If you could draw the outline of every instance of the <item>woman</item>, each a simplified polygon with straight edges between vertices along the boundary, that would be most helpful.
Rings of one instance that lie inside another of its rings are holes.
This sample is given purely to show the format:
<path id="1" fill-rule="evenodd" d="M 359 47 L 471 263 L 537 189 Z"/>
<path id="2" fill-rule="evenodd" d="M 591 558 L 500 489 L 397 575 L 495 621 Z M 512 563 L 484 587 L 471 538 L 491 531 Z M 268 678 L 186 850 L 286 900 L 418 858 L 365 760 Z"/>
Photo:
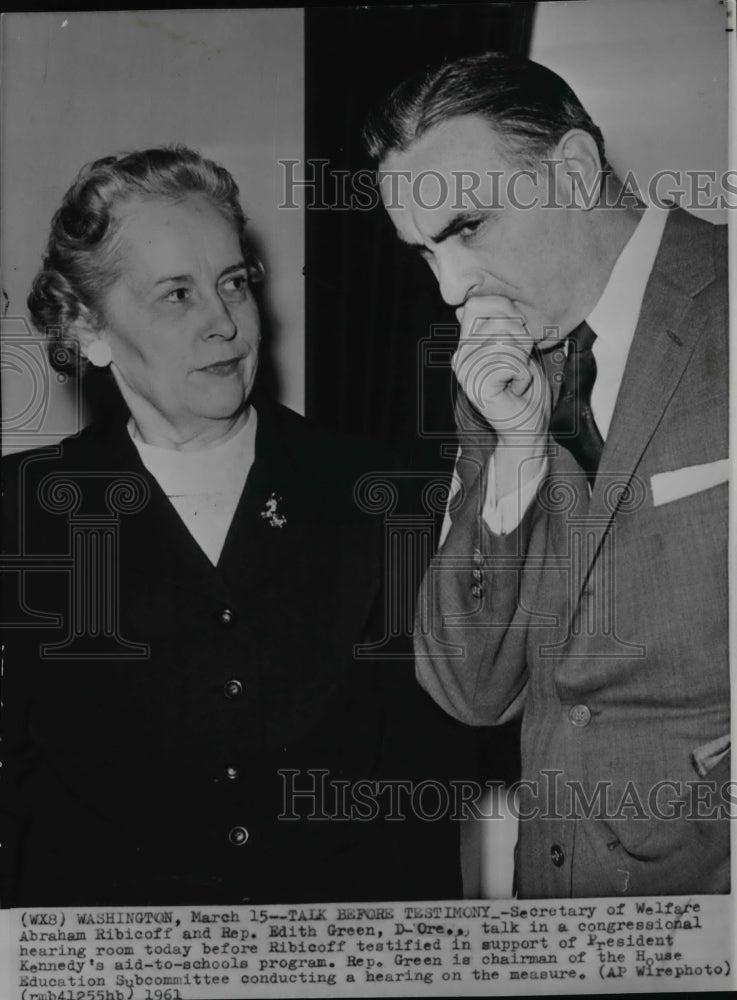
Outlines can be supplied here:
<path id="1" fill-rule="evenodd" d="M 49 335 L 54 366 L 104 369 L 127 406 L 125 418 L 98 421 L 60 445 L 5 460 L 6 551 L 11 559 L 6 609 L 13 622 L 5 657 L 7 850 L 9 865 L 2 905 L 182 903 L 390 898 L 404 894 L 397 841 L 376 824 L 326 820 L 335 811 L 330 782 L 371 775 L 381 752 L 382 714 L 370 670 L 352 656 L 354 644 L 365 638 L 379 596 L 381 523 L 361 512 L 353 499 L 354 484 L 364 472 L 385 467 L 385 456 L 317 429 L 284 407 L 251 402 L 261 334 L 255 292 L 262 270 L 248 242 L 236 185 L 226 170 L 181 146 L 101 159 L 83 169 L 53 220 L 47 254 L 28 301 L 34 324 Z"/>

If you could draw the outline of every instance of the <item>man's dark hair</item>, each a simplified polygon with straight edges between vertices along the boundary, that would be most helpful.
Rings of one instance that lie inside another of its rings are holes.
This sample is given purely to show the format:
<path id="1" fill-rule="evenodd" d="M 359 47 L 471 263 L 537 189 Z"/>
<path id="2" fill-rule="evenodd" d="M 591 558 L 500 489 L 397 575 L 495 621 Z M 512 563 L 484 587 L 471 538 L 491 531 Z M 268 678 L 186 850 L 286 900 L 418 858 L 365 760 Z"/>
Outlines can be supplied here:
<path id="1" fill-rule="evenodd" d="M 604 171 L 608 168 L 602 134 L 567 83 L 554 72 L 530 60 L 513 58 L 494 51 L 433 65 L 399 84 L 370 116 L 364 129 L 363 138 L 369 154 L 380 162 L 392 151 L 402 152 L 433 127 L 459 116 L 472 115 L 483 117 L 502 140 L 508 156 L 517 164 L 531 167 L 552 150 L 565 133 L 572 129 L 580 129 L 587 132 L 595 139 Z"/>

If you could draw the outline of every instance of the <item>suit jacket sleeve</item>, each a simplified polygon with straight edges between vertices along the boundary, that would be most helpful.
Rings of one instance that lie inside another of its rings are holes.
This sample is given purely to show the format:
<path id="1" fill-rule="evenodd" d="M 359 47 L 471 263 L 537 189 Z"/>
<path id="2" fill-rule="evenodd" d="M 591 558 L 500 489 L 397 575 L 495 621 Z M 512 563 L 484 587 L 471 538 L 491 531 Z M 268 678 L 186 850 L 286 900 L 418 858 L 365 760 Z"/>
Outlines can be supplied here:
<path id="1" fill-rule="evenodd" d="M 454 516 L 448 536 L 431 563 L 420 587 L 414 637 L 417 679 L 443 709 L 457 719 L 472 725 L 493 725 L 505 723 L 521 714 L 528 679 L 526 644 L 530 615 L 522 596 L 523 573 L 529 551 L 544 537 L 546 516 L 534 500 L 514 531 L 504 536 L 491 532 L 482 515 L 487 467 L 485 463 Z"/>

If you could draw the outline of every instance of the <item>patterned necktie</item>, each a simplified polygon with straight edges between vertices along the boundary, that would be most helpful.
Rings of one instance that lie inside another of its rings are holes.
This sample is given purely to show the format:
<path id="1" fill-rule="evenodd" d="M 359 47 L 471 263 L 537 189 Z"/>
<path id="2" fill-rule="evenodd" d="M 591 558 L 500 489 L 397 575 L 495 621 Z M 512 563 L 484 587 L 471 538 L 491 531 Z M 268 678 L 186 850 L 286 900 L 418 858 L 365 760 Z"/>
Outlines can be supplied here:
<path id="1" fill-rule="evenodd" d="M 593 487 L 604 443 L 591 410 L 591 395 L 597 372 L 596 362 L 592 350 L 596 335 L 584 321 L 569 336 L 569 349 L 563 372 L 563 381 L 558 399 L 551 416 L 550 431 L 554 439 L 568 450 L 587 474 L 589 484 Z"/>

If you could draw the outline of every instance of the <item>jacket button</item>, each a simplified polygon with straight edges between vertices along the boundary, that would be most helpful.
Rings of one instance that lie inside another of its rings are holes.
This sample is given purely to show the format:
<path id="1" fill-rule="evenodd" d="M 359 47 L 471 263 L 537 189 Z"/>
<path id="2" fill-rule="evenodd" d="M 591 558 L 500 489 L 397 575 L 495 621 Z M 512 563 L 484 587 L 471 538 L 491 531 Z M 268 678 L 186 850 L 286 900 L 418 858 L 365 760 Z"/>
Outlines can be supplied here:
<path id="1" fill-rule="evenodd" d="M 483 588 L 479 583 L 474 583 L 471 588 L 471 593 L 474 598 L 478 599 L 482 597 L 483 593 Z"/>
<path id="2" fill-rule="evenodd" d="M 235 612 L 228 608 L 220 610 L 217 617 L 220 624 L 227 627 L 235 623 L 236 619 Z"/>
<path id="3" fill-rule="evenodd" d="M 474 547 L 473 554 L 473 559 L 474 563 L 478 566 L 483 566 L 484 560 L 483 554 L 480 549 Z"/>
<path id="4" fill-rule="evenodd" d="M 243 692 L 243 686 L 241 682 L 235 678 L 225 683 L 223 687 L 223 691 L 226 698 L 231 699 L 235 699 L 241 696 Z"/>
<path id="5" fill-rule="evenodd" d="M 483 580 L 483 571 L 477 567 L 472 570 L 472 576 L 475 581 L 480 582 Z"/>
<path id="6" fill-rule="evenodd" d="M 238 768 L 234 766 L 229 766 L 225 768 L 225 774 L 228 779 L 234 780 L 238 778 L 240 773 Z"/>
<path id="7" fill-rule="evenodd" d="M 565 856 L 563 850 L 559 845 L 555 844 L 551 846 L 550 852 L 551 860 L 556 867 L 560 867 L 564 864 Z"/>
<path id="8" fill-rule="evenodd" d="M 590 709 L 585 705 L 582 704 L 571 707 L 568 714 L 571 724 L 577 727 L 584 727 L 588 725 L 592 717 Z"/>
<path id="9" fill-rule="evenodd" d="M 229 842 L 235 846 L 241 846 L 246 843 L 249 837 L 248 831 L 243 826 L 235 826 L 229 831 L 228 836 Z"/>

